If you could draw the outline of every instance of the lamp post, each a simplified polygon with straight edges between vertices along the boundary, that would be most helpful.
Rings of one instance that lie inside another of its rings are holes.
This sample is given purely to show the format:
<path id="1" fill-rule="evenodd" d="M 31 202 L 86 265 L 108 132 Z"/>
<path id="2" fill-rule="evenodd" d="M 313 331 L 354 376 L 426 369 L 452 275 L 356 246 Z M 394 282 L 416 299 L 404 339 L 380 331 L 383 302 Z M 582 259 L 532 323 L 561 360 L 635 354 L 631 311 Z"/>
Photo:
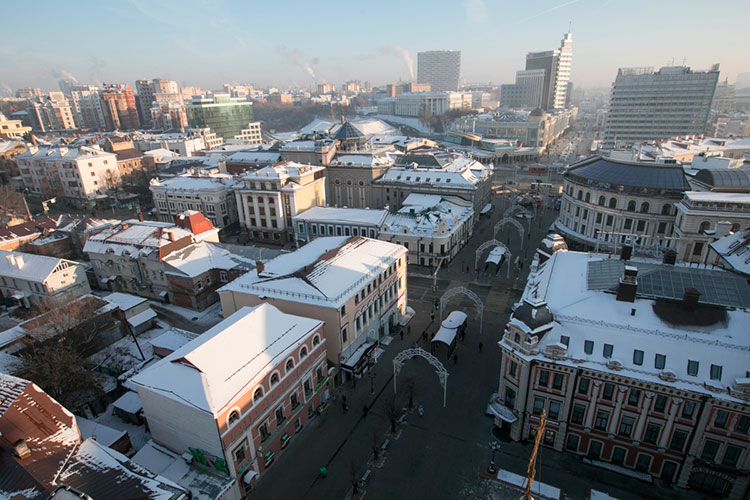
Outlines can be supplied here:
<path id="1" fill-rule="evenodd" d="M 497 441 L 493 441 L 488 445 L 492 451 L 492 455 L 490 463 L 488 467 L 488 473 L 495 474 L 497 470 L 495 466 L 495 453 L 500 449 L 500 445 Z"/>

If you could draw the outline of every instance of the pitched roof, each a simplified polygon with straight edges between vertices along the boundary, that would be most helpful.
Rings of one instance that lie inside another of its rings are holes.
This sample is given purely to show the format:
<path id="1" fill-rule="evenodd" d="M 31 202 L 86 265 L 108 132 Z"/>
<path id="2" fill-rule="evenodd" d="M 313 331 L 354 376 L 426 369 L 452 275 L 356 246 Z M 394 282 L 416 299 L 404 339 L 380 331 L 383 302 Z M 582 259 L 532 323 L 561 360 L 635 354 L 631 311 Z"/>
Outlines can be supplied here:
<path id="1" fill-rule="evenodd" d="M 48 256 L 0 250 L 0 275 L 12 278 L 16 278 L 34 282 L 44 282 L 48 276 L 54 272 L 56 268 L 62 264 L 67 263 L 66 267 L 72 267 L 80 265 L 77 262 Z"/>

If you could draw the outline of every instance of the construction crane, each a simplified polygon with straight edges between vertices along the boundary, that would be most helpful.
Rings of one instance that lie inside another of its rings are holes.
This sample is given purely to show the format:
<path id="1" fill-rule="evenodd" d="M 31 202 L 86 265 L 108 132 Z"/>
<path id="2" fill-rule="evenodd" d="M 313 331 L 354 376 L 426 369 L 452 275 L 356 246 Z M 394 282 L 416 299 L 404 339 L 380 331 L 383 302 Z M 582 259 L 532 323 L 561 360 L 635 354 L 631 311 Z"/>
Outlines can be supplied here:
<path id="1" fill-rule="evenodd" d="M 534 500 L 531 494 L 532 486 L 536 472 L 536 462 L 542 437 L 543 437 L 546 425 L 546 412 L 543 408 L 535 438 L 534 445 L 527 468 L 527 483 L 525 492 L 520 500 Z"/>

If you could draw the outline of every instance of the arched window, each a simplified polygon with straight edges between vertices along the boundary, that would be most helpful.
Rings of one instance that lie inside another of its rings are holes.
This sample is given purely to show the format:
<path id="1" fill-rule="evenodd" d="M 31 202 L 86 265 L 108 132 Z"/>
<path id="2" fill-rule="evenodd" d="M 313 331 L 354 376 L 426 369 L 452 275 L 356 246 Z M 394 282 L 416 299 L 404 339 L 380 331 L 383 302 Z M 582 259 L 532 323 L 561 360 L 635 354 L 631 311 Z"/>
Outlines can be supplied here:
<path id="1" fill-rule="evenodd" d="M 516 334 L 515 332 L 514 339 L 515 342 L 520 344 L 520 336 L 517 332 Z"/>
<path id="2" fill-rule="evenodd" d="M 644 202 L 641 206 L 640 211 L 642 213 L 649 213 L 650 206 L 648 202 Z"/>
<path id="3" fill-rule="evenodd" d="M 240 414 L 239 416 L 239 411 L 235 410 L 234 410 L 232 411 L 231 411 L 228 417 L 228 425 L 230 426 L 232 425 L 239 420 Z"/>
<path id="4" fill-rule="evenodd" d="M 613 209 L 617 208 L 617 199 L 613 197 L 609 199 L 609 208 Z"/>
<path id="5" fill-rule="evenodd" d="M 700 224 L 699 229 L 699 233 L 703 233 L 708 230 L 710 230 L 711 226 L 710 222 L 706 221 L 704 221 Z"/>
<path id="6" fill-rule="evenodd" d="M 601 206 L 605 206 L 606 202 L 606 201 L 604 196 L 600 196 L 598 201 L 598 205 Z"/>
<path id="7" fill-rule="evenodd" d="M 306 357 L 308 353 L 307 350 L 306 346 L 303 346 L 300 351 L 300 358 Z"/>
<path id="8" fill-rule="evenodd" d="M 585 195 L 585 202 L 589 203 L 590 201 L 590 194 L 588 191 Z"/>
<path id="9" fill-rule="evenodd" d="M 636 202 L 632 200 L 628 202 L 627 209 L 628 212 L 635 212 L 636 210 Z"/>
<path id="10" fill-rule="evenodd" d="M 577 198 L 578 200 L 582 200 L 583 196 L 583 194 L 582 190 L 579 190 L 577 194 Z"/>
<path id="11" fill-rule="evenodd" d="M 287 362 L 285 367 L 286 371 L 287 374 L 292 371 L 294 367 L 294 363 L 292 359 L 289 359 Z"/>
<path id="12" fill-rule="evenodd" d="M 662 215 L 670 215 L 671 211 L 671 206 L 670 204 L 667 204 L 663 205 L 661 212 Z"/>
<path id="13" fill-rule="evenodd" d="M 320 337 L 317 335 L 316 334 L 313 338 L 312 344 L 313 346 L 317 346 L 320 342 Z"/>
<path id="14" fill-rule="evenodd" d="M 279 374 L 277 373 L 273 373 L 270 378 L 270 382 L 271 386 L 273 386 L 279 383 Z"/>
<path id="15" fill-rule="evenodd" d="M 253 402 L 256 402 L 263 398 L 263 389 L 260 387 L 255 390 L 253 398 Z"/>

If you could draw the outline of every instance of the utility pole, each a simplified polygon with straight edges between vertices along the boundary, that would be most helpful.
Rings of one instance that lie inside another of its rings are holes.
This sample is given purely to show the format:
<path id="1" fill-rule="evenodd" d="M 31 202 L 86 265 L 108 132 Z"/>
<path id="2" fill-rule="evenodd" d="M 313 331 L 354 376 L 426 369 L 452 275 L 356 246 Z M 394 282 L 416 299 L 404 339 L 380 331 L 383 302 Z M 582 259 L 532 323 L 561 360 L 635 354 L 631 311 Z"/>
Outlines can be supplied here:
<path id="1" fill-rule="evenodd" d="M 535 438 L 534 447 L 532 451 L 527 469 L 527 486 L 522 500 L 533 500 L 531 493 L 532 486 L 536 472 L 536 462 L 540 443 L 546 427 L 546 412 L 543 408 L 539 423 L 539 424 Z"/>

